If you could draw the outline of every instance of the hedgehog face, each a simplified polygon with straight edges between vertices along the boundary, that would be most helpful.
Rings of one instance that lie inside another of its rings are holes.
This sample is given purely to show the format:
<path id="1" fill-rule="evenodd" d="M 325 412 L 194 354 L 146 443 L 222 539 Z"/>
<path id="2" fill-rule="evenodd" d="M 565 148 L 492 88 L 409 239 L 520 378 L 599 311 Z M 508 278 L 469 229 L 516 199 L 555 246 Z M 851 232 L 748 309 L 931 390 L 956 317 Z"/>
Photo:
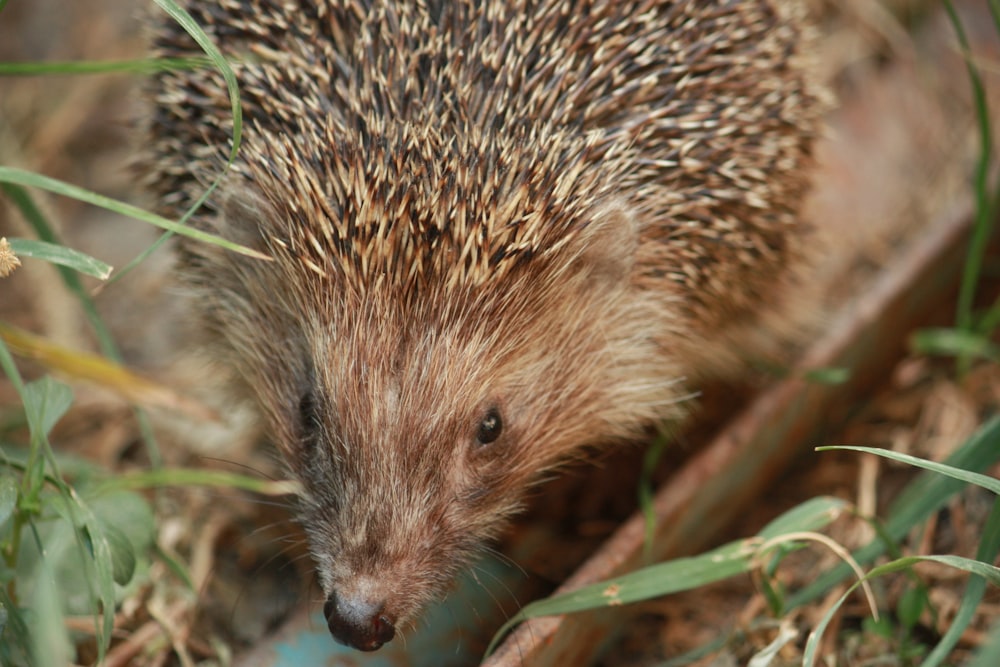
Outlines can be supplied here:
<path id="1" fill-rule="evenodd" d="M 301 242 L 297 230 L 322 230 L 330 222 L 300 221 L 298 213 L 239 189 L 225 201 L 220 221 L 227 236 L 260 247 L 278 259 L 271 264 L 221 256 L 212 295 L 227 290 L 218 327 L 233 350 L 292 472 L 304 485 L 301 514 L 326 598 L 325 611 L 331 633 L 339 641 L 363 650 L 378 649 L 431 600 L 440 597 L 482 543 L 495 536 L 534 479 L 586 445 L 635 438 L 643 427 L 669 413 L 665 406 L 675 398 L 676 369 L 657 364 L 667 357 L 654 347 L 665 318 L 651 310 L 661 301 L 636 287 L 632 270 L 640 226 L 621 203 L 607 202 L 577 211 L 566 221 L 567 231 L 549 245 L 520 246 L 528 252 L 488 254 L 501 265 L 459 273 L 438 258 L 459 252 L 443 244 L 421 260 L 424 274 L 413 278 L 389 274 L 391 255 L 382 271 L 361 274 L 350 247 L 324 246 L 321 236 Z M 397 245 L 405 249 L 418 241 L 405 230 Z M 487 228 L 510 228 L 495 219 Z"/>
<path id="2" fill-rule="evenodd" d="M 266 239 L 265 249 L 280 259 L 271 265 L 235 260 L 224 332 L 236 351 L 292 473 L 303 482 L 302 517 L 327 600 L 325 610 L 331 632 L 337 640 L 363 650 L 378 649 L 431 600 L 440 596 L 481 544 L 495 535 L 534 479 L 586 445 L 635 438 L 644 426 L 667 414 L 666 404 L 674 400 L 676 369 L 661 367 L 655 341 L 664 319 L 650 311 L 658 301 L 634 285 L 632 270 L 639 226 L 620 204 L 606 204 L 581 211 L 556 246 L 539 246 L 507 266 L 479 280 L 456 281 L 449 267 L 408 281 L 376 273 L 361 280 L 354 265 L 308 263 L 291 253 L 321 245 L 321 240 L 298 246 L 287 230 L 295 214 L 246 196 L 229 198 L 223 217 L 229 236 L 245 242 Z M 437 259 L 431 254 L 423 266 L 434 268 Z"/>
<path id="3" fill-rule="evenodd" d="M 538 474 L 604 430 L 601 421 L 603 396 L 599 339 L 582 318 L 542 317 L 538 314 L 494 313 L 501 325 L 492 325 L 483 311 L 470 306 L 452 319 L 396 318 L 373 306 L 382 316 L 352 307 L 335 329 L 312 338 L 311 372 L 297 399 L 294 466 L 306 489 L 303 517 L 327 600 L 325 611 L 334 638 L 360 649 L 371 650 L 386 642 L 428 602 L 444 592 L 457 572 L 517 507 L 525 489 Z"/>

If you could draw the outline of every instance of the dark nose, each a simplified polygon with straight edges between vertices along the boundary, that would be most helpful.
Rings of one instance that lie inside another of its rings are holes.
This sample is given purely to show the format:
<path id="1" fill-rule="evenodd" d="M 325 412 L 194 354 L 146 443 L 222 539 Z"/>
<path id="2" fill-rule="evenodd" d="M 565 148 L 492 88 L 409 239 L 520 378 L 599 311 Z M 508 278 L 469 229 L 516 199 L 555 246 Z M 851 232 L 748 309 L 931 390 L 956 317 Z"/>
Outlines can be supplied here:
<path id="1" fill-rule="evenodd" d="M 333 637 L 341 643 L 363 651 L 375 651 L 394 637 L 395 629 L 392 620 L 383 611 L 385 603 L 342 598 L 334 592 L 329 597 L 324 606 L 324 614 L 328 622 L 328 627 Z"/>

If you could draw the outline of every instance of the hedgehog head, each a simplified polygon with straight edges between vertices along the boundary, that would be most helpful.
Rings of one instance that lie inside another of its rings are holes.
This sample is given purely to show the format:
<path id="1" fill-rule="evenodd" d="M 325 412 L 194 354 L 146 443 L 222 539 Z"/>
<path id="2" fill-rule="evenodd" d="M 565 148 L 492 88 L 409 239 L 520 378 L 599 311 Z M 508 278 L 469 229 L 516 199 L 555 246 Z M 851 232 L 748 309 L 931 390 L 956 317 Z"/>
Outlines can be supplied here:
<path id="1" fill-rule="evenodd" d="M 426 135 L 413 142 L 402 127 L 395 135 L 366 137 L 363 144 L 342 145 L 331 135 L 328 151 L 309 160 L 274 136 L 253 145 L 269 147 L 243 163 L 217 215 L 218 232 L 271 253 L 273 263 L 217 254 L 214 293 L 225 313 L 216 324 L 236 354 L 292 472 L 303 483 L 302 516 L 327 599 L 326 612 L 332 634 L 341 641 L 362 649 L 377 649 L 429 601 L 444 592 L 454 574 L 517 506 L 531 481 L 587 444 L 637 437 L 634 425 L 651 423 L 677 395 L 674 369 L 658 367 L 652 302 L 631 286 L 639 225 L 626 205 L 611 196 L 592 167 L 585 177 L 573 167 L 587 143 L 569 147 L 567 137 L 526 140 L 517 151 L 491 145 L 438 143 Z"/>

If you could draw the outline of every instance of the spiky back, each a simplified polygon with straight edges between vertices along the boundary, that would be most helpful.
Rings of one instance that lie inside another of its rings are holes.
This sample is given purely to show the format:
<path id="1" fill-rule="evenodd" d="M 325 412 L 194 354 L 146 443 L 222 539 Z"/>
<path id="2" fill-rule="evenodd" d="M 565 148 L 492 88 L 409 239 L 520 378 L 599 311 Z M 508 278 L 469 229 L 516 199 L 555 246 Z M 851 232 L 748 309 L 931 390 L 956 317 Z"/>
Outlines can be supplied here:
<path id="1" fill-rule="evenodd" d="M 248 133 L 237 170 L 253 180 L 292 223 L 278 247 L 305 272 L 337 274 L 361 290 L 378 282 L 411 285 L 484 284 L 541 257 L 553 257 L 594 207 L 611 196 L 625 202 L 640 221 L 642 242 L 635 279 L 639 286 L 680 292 L 685 309 L 704 320 L 721 310 L 738 310 L 760 298 L 770 268 L 786 261 L 796 205 L 806 185 L 801 169 L 818 111 L 795 60 L 803 24 L 785 0 L 533 1 L 492 0 L 455 2 L 223 0 L 188 4 L 191 12 L 234 61 L 241 83 Z M 221 77 L 211 69 L 160 75 L 150 163 L 155 185 L 175 211 L 187 207 L 222 162 L 231 125 Z M 158 49 L 169 56 L 194 55 L 199 50 L 180 28 L 168 24 L 159 32 Z"/>

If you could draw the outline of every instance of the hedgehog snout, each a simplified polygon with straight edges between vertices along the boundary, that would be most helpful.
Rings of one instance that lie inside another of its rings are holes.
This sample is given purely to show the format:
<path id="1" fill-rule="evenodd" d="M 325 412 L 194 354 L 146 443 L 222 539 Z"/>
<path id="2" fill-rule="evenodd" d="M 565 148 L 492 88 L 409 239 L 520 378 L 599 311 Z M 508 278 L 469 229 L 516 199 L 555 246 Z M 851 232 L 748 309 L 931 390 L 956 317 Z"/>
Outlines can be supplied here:
<path id="1" fill-rule="evenodd" d="M 363 597 L 340 596 L 334 591 L 329 596 L 324 606 L 324 613 L 332 636 L 340 643 L 364 651 L 375 651 L 395 637 L 395 629 L 392 619 L 384 611 L 385 605 L 384 601 L 367 599 Z"/>

